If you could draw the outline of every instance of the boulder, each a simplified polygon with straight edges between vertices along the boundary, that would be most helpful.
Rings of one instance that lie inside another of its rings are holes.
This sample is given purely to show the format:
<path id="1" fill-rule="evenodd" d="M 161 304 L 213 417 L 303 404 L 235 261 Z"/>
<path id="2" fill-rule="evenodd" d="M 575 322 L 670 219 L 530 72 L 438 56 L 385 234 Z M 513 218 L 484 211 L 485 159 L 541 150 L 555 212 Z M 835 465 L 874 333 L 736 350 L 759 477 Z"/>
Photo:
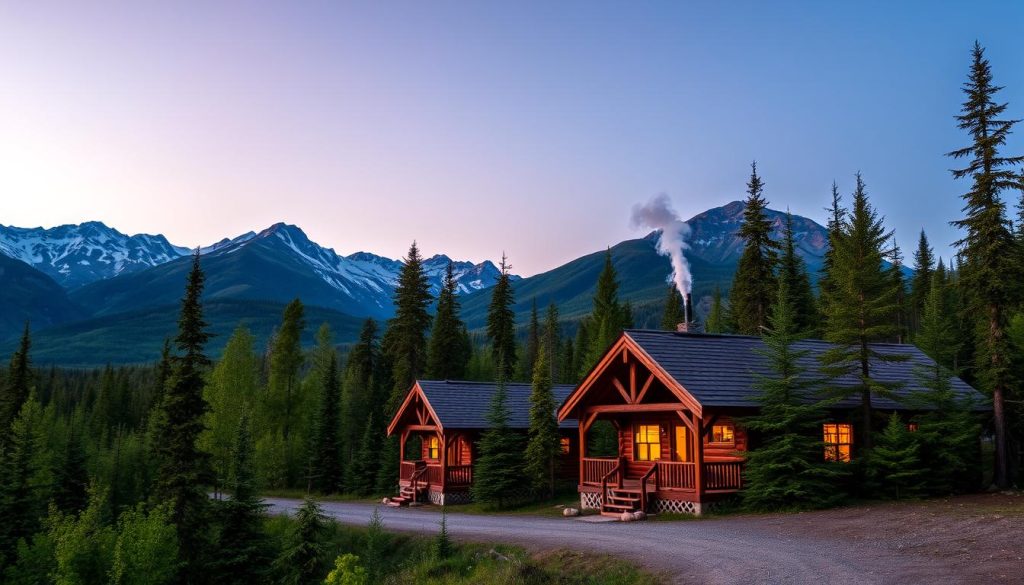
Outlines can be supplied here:
<path id="1" fill-rule="evenodd" d="M 642 511 L 635 511 L 634 513 L 633 511 L 633 516 L 634 520 L 643 520 L 646 518 L 646 514 Z"/>
<path id="2" fill-rule="evenodd" d="M 575 508 L 567 507 L 563 509 L 563 516 L 568 517 L 574 517 L 580 515 L 580 511 Z"/>
<path id="3" fill-rule="evenodd" d="M 625 511 L 623 512 L 622 512 L 619 519 L 624 522 L 630 522 L 634 520 L 635 519 L 633 513 Z"/>

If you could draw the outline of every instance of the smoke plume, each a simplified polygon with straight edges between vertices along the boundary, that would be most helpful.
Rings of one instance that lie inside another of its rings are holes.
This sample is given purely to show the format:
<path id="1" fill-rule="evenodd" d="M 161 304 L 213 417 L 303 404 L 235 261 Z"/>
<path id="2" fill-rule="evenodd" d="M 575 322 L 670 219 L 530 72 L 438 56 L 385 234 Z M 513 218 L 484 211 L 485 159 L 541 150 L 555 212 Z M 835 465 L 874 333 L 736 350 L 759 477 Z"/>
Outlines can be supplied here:
<path id="1" fill-rule="evenodd" d="M 686 223 L 680 220 L 666 194 L 659 194 L 645 204 L 635 204 L 632 209 L 631 224 L 634 229 L 641 228 L 660 230 L 657 245 L 657 253 L 671 257 L 672 270 L 671 279 L 679 293 L 684 296 L 691 291 L 692 281 L 689 264 L 683 253 L 688 247 L 685 239 L 690 235 L 690 228 Z"/>

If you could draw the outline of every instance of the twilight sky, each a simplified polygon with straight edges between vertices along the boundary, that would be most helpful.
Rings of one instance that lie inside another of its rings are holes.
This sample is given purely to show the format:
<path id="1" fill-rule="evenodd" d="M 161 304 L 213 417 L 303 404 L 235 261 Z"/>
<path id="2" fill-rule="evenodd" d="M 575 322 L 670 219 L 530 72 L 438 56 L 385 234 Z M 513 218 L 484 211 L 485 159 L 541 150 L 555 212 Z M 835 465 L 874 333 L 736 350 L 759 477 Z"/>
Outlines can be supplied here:
<path id="1" fill-rule="evenodd" d="M 757 159 L 771 205 L 823 221 L 833 179 L 849 194 L 855 170 L 863 171 L 872 199 L 897 233 L 908 257 L 922 226 L 944 256 L 957 234 L 946 222 L 959 216 L 961 185 L 951 179 L 944 153 L 966 143 L 954 123 L 974 39 L 985 45 L 1011 116 L 1024 119 L 1024 2 L 504 2 L 424 2 L 172 3 L 0 3 L 0 224 L 46 226 L 97 219 L 126 232 L 162 233 L 178 245 L 205 244 L 280 221 L 298 224 L 314 241 L 346 254 L 363 249 L 400 258 L 414 237 L 428 256 L 439 252 L 477 261 L 508 253 L 515 272 L 530 275 L 639 234 L 628 227 L 630 207 L 661 192 L 669 194 L 683 218 L 742 197 L 751 159 Z M 1023 125 L 1009 143 L 1015 155 L 1024 151 Z"/>

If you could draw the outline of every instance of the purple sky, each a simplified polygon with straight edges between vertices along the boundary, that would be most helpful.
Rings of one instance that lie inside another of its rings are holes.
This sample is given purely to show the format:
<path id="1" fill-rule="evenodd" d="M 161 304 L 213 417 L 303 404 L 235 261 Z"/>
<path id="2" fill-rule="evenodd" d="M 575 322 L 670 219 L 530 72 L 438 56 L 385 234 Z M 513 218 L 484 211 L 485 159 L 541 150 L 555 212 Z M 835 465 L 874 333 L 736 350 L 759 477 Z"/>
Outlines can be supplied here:
<path id="1" fill-rule="evenodd" d="M 659 192 L 668 193 L 684 217 L 741 197 L 750 161 L 757 158 L 772 205 L 821 220 L 833 178 L 849 194 L 855 170 L 862 170 L 874 201 L 909 249 L 923 226 L 944 256 L 957 234 L 946 223 L 959 215 L 961 186 L 951 181 L 944 153 L 965 143 L 954 122 L 971 45 L 977 37 L 987 48 L 1011 115 L 1024 118 L 1024 3 L 731 3 L 521 2 L 486 5 L 471 2 L 257 3 L 116 4 L 22 2 L 0 6 L 0 223 L 22 227 L 99 220 L 126 232 L 160 232 L 179 245 L 203 244 L 282 221 L 298 224 L 316 241 L 346 254 L 363 249 L 399 258 L 415 237 L 427 255 L 444 252 L 461 259 L 497 258 L 506 250 L 516 273 L 533 274 L 630 237 L 629 209 Z M 1019 133 L 1011 138 L 1011 151 L 1024 152 Z"/>

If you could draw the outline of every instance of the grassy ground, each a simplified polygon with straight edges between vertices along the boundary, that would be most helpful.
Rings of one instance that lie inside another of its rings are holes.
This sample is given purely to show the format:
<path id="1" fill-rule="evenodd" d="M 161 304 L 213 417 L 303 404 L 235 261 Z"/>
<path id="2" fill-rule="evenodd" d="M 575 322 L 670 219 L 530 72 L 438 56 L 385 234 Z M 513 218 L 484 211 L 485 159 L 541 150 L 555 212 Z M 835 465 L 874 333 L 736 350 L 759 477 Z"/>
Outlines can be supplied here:
<path id="1" fill-rule="evenodd" d="M 557 550 L 532 554 L 519 547 L 496 544 L 454 543 L 452 555 L 440 560 L 435 552 L 435 538 L 386 533 L 381 536 L 383 543 L 377 556 L 370 552 L 367 546 L 369 529 L 330 523 L 323 573 L 325 577 L 336 556 L 349 553 L 360 557 L 360 564 L 371 574 L 370 583 L 389 585 L 478 585 L 483 584 L 512 585 L 656 585 L 664 581 L 624 561 L 609 556 L 565 550 Z M 268 533 L 279 539 L 284 539 L 295 521 L 291 518 L 275 517 L 268 520 Z"/>

